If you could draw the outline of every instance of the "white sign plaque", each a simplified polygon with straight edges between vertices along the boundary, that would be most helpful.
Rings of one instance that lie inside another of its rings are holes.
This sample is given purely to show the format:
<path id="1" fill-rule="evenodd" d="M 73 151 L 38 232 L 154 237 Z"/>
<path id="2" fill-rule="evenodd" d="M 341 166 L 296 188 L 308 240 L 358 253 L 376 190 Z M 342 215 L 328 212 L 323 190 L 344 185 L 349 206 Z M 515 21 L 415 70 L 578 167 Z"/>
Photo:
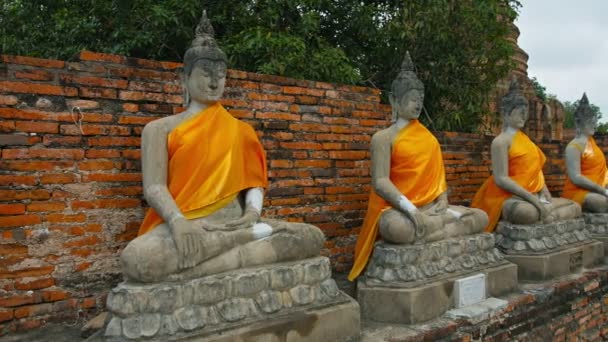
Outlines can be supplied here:
<path id="1" fill-rule="evenodd" d="M 460 308 L 477 303 L 486 299 L 486 278 L 485 274 L 482 273 L 468 277 L 455 280 L 453 293 L 455 302 L 455 308 Z"/>

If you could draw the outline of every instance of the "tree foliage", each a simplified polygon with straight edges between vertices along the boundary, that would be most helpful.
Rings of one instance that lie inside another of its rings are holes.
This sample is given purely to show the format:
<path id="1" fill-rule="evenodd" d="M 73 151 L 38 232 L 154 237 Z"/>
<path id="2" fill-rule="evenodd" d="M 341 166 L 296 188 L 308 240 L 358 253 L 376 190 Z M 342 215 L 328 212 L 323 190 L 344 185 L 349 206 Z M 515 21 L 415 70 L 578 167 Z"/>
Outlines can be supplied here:
<path id="1" fill-rule="evenodd" d="M 192 38 L 192 33 L 202 9 L 206 8 L 216 30 L 218 40 L 230 58 L 231 67 L 243 70 L 325 81 L 372 86 L 387 92 L 406 50 L 410 51 L 426 89 L 425 107 L 432 118 L 432 127 L 436 129 L 473 130 L 484 113 L 488 96 L 498 81 L 508 74 L 513 48 L 507 37 L 520 4 L 518 0 L 418 0 L 202 0 L 4 0 L 3 13 L 0 17 L 1 46 L 4 53 L 50 58 L 69 59 L 82 49 L 153 59 L 180 60 Z"/>

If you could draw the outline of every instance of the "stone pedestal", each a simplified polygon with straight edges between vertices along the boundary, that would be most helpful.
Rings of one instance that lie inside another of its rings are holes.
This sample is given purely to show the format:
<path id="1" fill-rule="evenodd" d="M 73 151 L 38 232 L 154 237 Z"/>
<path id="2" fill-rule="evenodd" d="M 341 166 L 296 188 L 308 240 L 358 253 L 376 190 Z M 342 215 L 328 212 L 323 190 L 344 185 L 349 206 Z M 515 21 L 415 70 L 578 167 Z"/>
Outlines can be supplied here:
<path id="1" fill-rule="evenodd" d="M 456 280 L 480 273 L 485 274 L 486 284 L 486 291 L 489 296 L 497 296 L 513 291 L 517 285 L 517 266 L 505 260 L 503 256 L 494 246 L 494 236 L 490 234 L 479 234 L 470 236 L 450 239 L 426 244 L 407 246 L 392 245 L 382 242 L 376 244 L 373 255 L 364 276 L 359 278 L 357 291 L 363 319 L 386 323 L 415 324 L 435 318 L 454 307 L 453 289 Z"/>
<path id="2" fill-rule="evenodd" d="M 109 293 L 107 304 L 111 317 L 103 333 L 105 341 L 145 340 L 150 341 L 307 341 L 312 337 L 316 341 L 345 341 L 359 336 L 359 307 L 351 298 L 340 292 L 331 276 L 330 260 L 324 256 L 304 260 L 239 270 L 180 282 L 149 284 L 139 284 L 121 283 Z"/>
<path id="3" fill-rule="evenodd" d="M 497 247 L 505 253 L 505 258 L 518 265 L 519 279 L 530 281 L 542 281 L 569 274 L 579 272 L 584 267 L 591 267 L 601 262 L 604 253 L 603 243 L 593 240 L 591 233 L 587 230 L 583 218 L 546 224 L 524 225 L 517 225 L 504 222 L 500 222 L 496 230 L 496 238 Z"/>
<path id="4" fill-rule="evenodd" d="M 604 213 L 583 213 L 583 218 L 585 222 L 586 228 L 591 234 L 594 239 L 603 243 L 604 245 L 604 256 L 608 256 L 608 214 Z"/>

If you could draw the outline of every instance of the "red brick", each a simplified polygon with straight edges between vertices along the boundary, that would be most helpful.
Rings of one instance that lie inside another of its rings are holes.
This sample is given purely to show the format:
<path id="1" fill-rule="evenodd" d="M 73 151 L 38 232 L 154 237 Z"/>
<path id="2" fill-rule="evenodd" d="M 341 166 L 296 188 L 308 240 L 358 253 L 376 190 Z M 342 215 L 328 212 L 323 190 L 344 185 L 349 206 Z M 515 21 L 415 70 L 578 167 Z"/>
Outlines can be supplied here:
<path id="1" fill-rule="evenodd" d="M 8 296 L 1 298 L 0 299 L 0 307 L 15 307 L 30 304 L 32 304 L 37 302 L 37 298 L 33 295 L 15 295 L 13 296 Z"/>
<path id="2" fill-rule="evenodd" d="M 99 102 L 90 100 L 83 100 L 77 99 L 79 100 L 66 100 L 68 108 L 69 109 L 77 107 L 81 109 L 95 109 L 99 108 Z"/>
<path id="3" fill-rule="evenodd" d="M 36 122 L 16 121 L 16 130 L 18 131 L 34 133 L 58 133 L 58 123 L 42 122 Z"/>
<path id="4" fill-rule="evenodd" d="M 84 151 L 80 149 L 58 149 L 36 148 L 30 149 L 6 149 L 2 151 L 2 157 L 5 159 L 28 159 L 32 158 L 41 159 L 82 159 L 84 156 Z"/>
<path id="5" fill-rule="evenodd" d="M 45 278 L 41 279 L 38 279 L 27 281 L 23 279 L 19 279 L 14 283 L 15 289 L 20 290 L 34 290 L 46 288 L 53 286 L 55 284 L 55 280 L 52 278 Z"/>
<path id="6" fill-rule="evenodd" d="M 61 202 L 52 202 L 46 201 L 44 202 L 34 202 L 30 204 L 27 205 L 27 211 L 30 212 L 51 212 L 60 211 L 64 210 L 66 206 L 65 203 Z"/>
<path id="7" fill-rule="evenodd" d="M 38 224 L 42 222 L 40 216 L 36 215 L 18 215 L 16 216 L 0 216 L 0 227 L 4 228 L 9 227 L 21 227 L 25 226 Z"/>
<path id="8" fill-rule="evenodd" d="M 45 302 L 52 302 L 66 299 L 70 297 L 70 296 L 69 292 L 61 290 L 56 290 L 48 289 L 50 290 L 45 290 L 41 292 L 42 296 L 42 300 Z"/>
<path id="9" fill-rule="evenodd" d="M 50 198 L 50 192 L 46 190 L 39 189 L 37 190 L 0 190 L 0 200 L 8 201 L 23 200 L 29 200 L 27 199 L 36 200 L 44 200 Z"/>
<path id="10" fill-rule="evenodd" d="M 130 103 L 124 103 L 122 106 L 123 110 L 129 112 L 135 112 L 139 111 L 139 106 L 138 104 Z"/>
<path id="11" fill-rule="evenodd" d="M 122 155 L 120 150 L 108 149 L 90 149 L 92 150 L 87 150 L 85 154 L 86 158 L 94 159 L 105 158 L 118 158 Z"/>
<path id="12" fill-rule="evenodd" d="M 79 136 L 70 136 L 66 137 L 62 136 L 44 136 L 43 139 L 43 144 L 46 146 L 80 146 L 82 143 L 82 138 Z"/>
<path id="13" fill-rule="evenodd" d="M 18 78 L 33 80 L 40 81 L 51 81 L 55 78 L 55 74 L 51 72 L 43 70 L 28 70 L 24 71 L 19 71 L 15 72 L 15 77 Z"/>
<path id="14" fill-rule="evenodd" d="M 6 161 L 0 162 L 0 169 L 19 171 L 44 171 L 55 170 L 68 169 L 74 166 L 74 161 L 31 161 Z"/>
<path id="15" fill-rule="evenodd" d="M 17 279 L 25 277 L 35 277 L 42 276 L 50 274 L 54 271 L 55 267 L 53 266 L 45 266 L 43 267 L 36 267 L 6 272 L 0 269 L 0 279 Z M 0 301 L 0 306 L 3 306 L 1 299 Z M 23 304 L 18 304 L 21 305 Z"/>
<path id="16" fill-rule="evenodd" d="M 83 161 L 78 163 L 79 170 L 91 171 L 92 170 L 107 170 L 116 169 L 120 168 L 120 163 L 115 162 L 110 160 L 89 160 Z"/>
<path id="17" fill-rule="evenodd" d="M 140 160 L 141 158 L 141 151 L 139 150 L 124 150 L 120 152 L 122 156 L 123 157 L 127 159 L 133 159 Z"/>
<path id="18" fill-rule="evenodd" d="M 0 215 L 18 215 L 25 214 L 25 205 L 23 204 L 0 204 Z"/>
<path id="19" fill-rule="evenodd" d="M 346 159 L 361 160 L 367 158 L 368 151 L 330 151 L 329 154 L 329 158 L 332 159 Z"/>
<path id="20" fill-rule="evenodd" d="M 55 223 L 81 223 L 86 221 L 86 215 L 82 213 L 78 214 L 69 215 L 65 214 L 50 214 L 44 217 L 46 222 Z"/>
<path id="21" fill-rule="evenodd" d="M 323 168 L 327 168 L 331 167 L 331 163 L 333 163 L 329 160 L 297 160 L 295 163 L 295 167 L 308 167 Z"/>
<path id="22" fill-rule="evenodd" d="M 90 262 L 83 262 L 74 266 L 74 271 L 79 272 L 83 271 L 89 268 L 92 263 Z"/>
<path id="23" fill-rule="evenodd" d="M 94 138 L 89 138 L 89 145 L 94 146 L 135 146 L 140 147 L 141 141 L 139 137 L 98 137 Z"/>
<path id="24" fill-rule="evenodd" d="M 78 92 L 76 88 L 69 87 L 65 87 L 54 85 L 31 83 L 20 82 L 6 81 L 0 81 L 0 91 L 5 92 L 21 93 L 32 94 L 53 95 L 60 96 L 67 96 L 72 97 L 77 96 Z"/>
<path id="25" fill-rule="evenodd" d="M 125 80 L 102 78 L 104 77 L 83 76 L 79 76 L 69 75 L 63 74 L 65 75 L 61 75 L 61 80 L 66 83 L 71 85 L 74 84 L 89 86 L 97 87 L 126 89 L 129 82 Z"/>
<path id="26" fill-rule="evenodd" d="M 136 182 L 140 183 L 142 181 L 142 177 L 140 173 L 121 173 L 119 174 L 93 174 L 83 175 L 83 182 Z"/>
<path id="27" fill-rule="evenodd" d="M 82 300 L 81 307 L 86 309 L 93 308 L 97 305 L 96 300 L 95 298 L 89 297 L 87 298 L 85 298 Z"/>
<path id="28" fill-rule="evenodd" d="M 75 201 L 70 204 L 73 210 L 91 209 L 118 208 L 133 208 L 137 207 L 141 205 L 141 201 L 138 199 L 98 199 L 100 200 L 88 201 Z"/>
<path id="29" fill-rule="evenodd" d="M 142 195 L 143 191 L 141 186 L 136 186 L 126 187 L 123 186 L 119 187 L 115 187 L 98 190 L 95 195 L 111 197 L 112 196 L 129 196 Z"/>
<path id="30" fill-rule="evenodd" d="M 143 125 L 147 124 L 147 123 L 158 119 L 158 117 L 140 116 L 121 116 L 118 122 L 120 124 L 130 124 Z"/>
<path id="31" fill-rule="evenodd" d="M 256 118 L 261 119 L 287 120 L 290 121 L 299 121 L 302 117 L 298 114 L 284 113 L 274 112 L 257 112 L 255 115 Z"/>
<path id="32" fill-rule="evenodd" d="M 57 60 L 45 59 L 30 57 L 20 56 L 2 55 L 2 60 L 6 63 L 18 64 L 34 66 L 48 68 L 55 68 L 59 69 L 64 68 L 65 62 Z"/>
<path id="33" fill-rule="evenodd" d="M 3 322 L 5 322 L 13 319 L 14 316 L 13 311 L 12 309 L 0 309 L 0 323 Z"/>
<path id="34" fill-rule="evenodd" d="M 35 185 L 36 183 L 36 178 L 35 176 L 23 175 L 0 175 L 0 185 L 14 185 L 20 185 L 18 186 L 27 185 Z"/>
<path id="35" fill-rule="evenodd" d="M 117 98 L 117 93 L 116 89 L 108 88 L 99 88 L 79 87 L 79 97 L 90 98 L 115 99 Z"/>
<path id="36" fill-rule="evenodd" d="M 41 176 L 40 180 L 41 184 L 63 184 L 74 183 L 76 180 L 76 175 L 72 174 L 65 173 L 61 173 L 59 174 L 45 174 Z"/>
<path id="37" fill-rule="evenodd" d="M 120 64 L 125 62 L 127 60 L 124 56 L 93 52 L 84 50 L 80 52 L 79 57 L 81 61 L 90 61 L 107 62 Z"/>
<path id="38" fill-rule="evenodd" d="M 0 105 L 10 105 L 8 106 L 14 105 L 18 103 L 18 99 L 16 96 L 12 95 L 0 95 Z"/>

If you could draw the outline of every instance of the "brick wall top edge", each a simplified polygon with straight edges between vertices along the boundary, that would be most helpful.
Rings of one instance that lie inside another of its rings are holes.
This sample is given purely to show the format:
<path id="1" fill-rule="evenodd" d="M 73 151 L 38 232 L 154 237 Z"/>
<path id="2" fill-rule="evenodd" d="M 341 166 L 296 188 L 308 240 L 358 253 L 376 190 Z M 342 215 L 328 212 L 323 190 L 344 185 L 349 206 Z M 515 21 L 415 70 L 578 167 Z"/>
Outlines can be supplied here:
<path id="1" fill-rule="evenodd" d="M 351 85 L 347 85 L 317 81 L 297 79 L 281 76 L 242 71 L 234 69 L 229 69 L 228 76 L 232 78 L 243 79 L 260 82 L 275 83 L 288 86 L 293 86 L 311 88 L 317 88 L 327 90 L 336 90 L 344 92 L 351 92 L 368 94 L 373 95 L 380 95 L 380 89 Z M 119 55 L 84 50 L 76 55 L 76 60 L 87 62 L 99 62 L 117 64 L 138 68 L 162 70 L 165 71 L 175 71 L 182 67 L 184 63 L 167 61 L 160 61 L 130 57 Z M 5 63 L 22 64 L 50 68 L 64 68 L 65 61 L 37 58 L 31 57 L 0 54 L 1 60 Z"/>

